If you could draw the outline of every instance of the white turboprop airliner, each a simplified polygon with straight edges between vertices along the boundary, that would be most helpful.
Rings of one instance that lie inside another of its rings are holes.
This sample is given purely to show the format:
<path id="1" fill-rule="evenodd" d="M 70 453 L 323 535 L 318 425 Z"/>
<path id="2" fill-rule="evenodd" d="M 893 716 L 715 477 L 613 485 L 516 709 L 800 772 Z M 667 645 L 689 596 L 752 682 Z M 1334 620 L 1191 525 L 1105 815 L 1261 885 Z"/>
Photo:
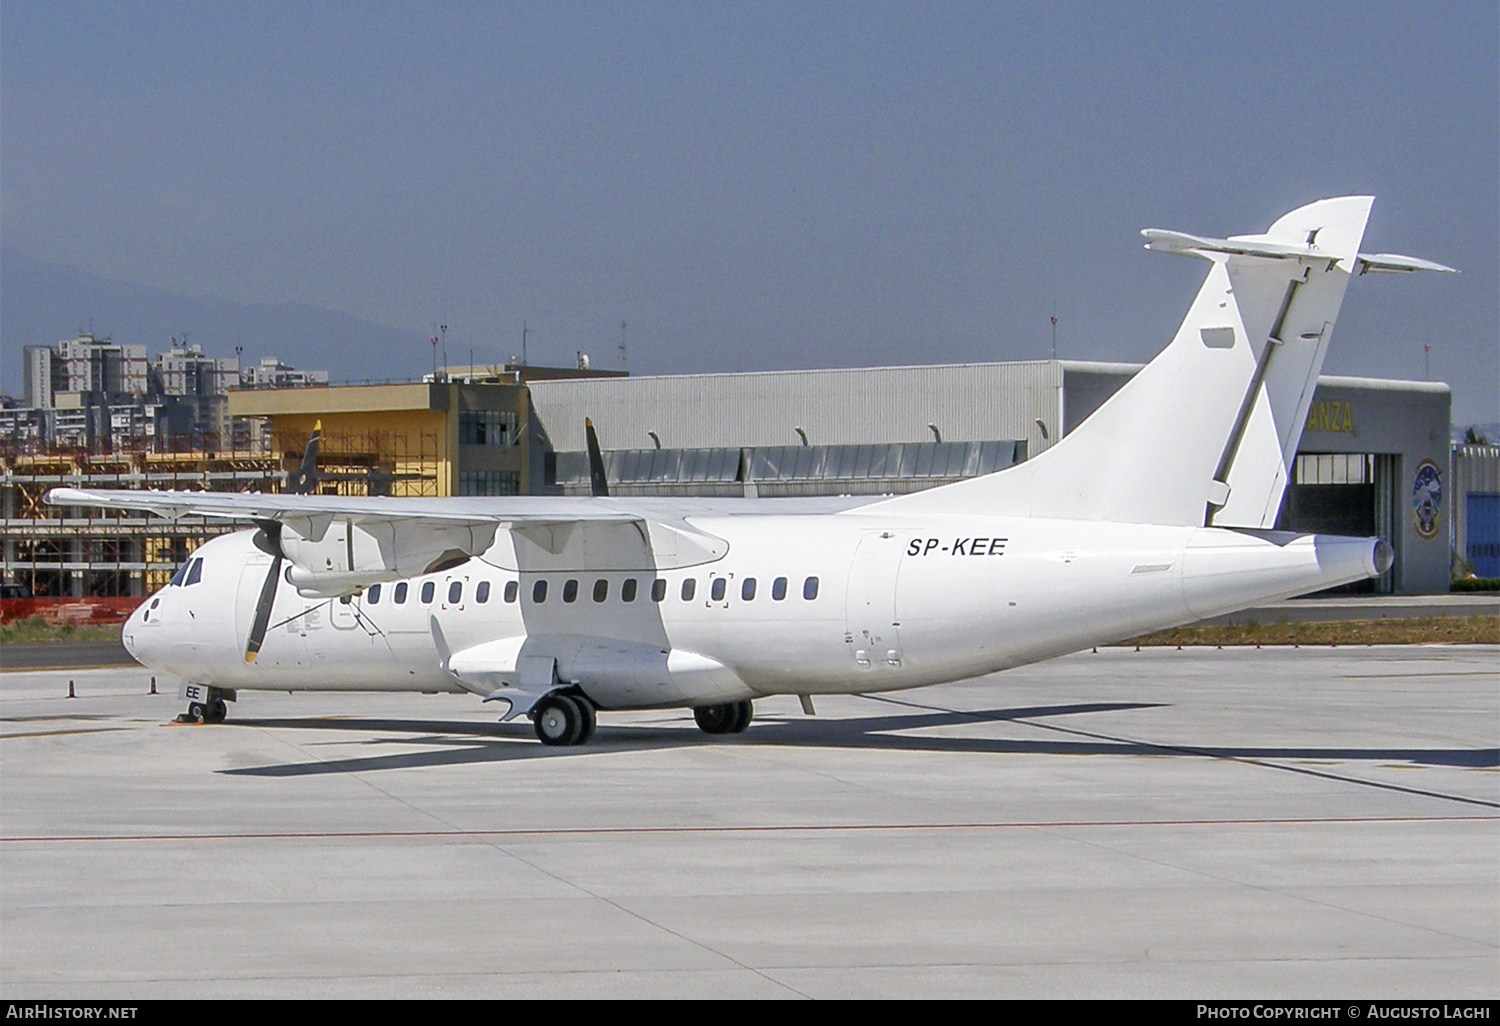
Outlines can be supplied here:
<path id="1" fill-rule="evenodd" d="M 701 729 L 731 734 L 747 727 L 756 697 L 796 693 L 809 713 L 813 694 L 882 692 L 972 677 L 1382 573 L 1393 557 L 1383 540 L 1275 533 L 1273 525 L 1338 310 L 1350 277 L 1368 271 L 1452 270 L 1417 258 L 1358 253 L 1372 200 L 1365 196 L 1319 201 L 1283 216 L 1264 234 L 1215 239 L 1148 229 L 1146 248 L 1208 260 L 1208 276 L 1170 345 L 1066 438 L 1032 460 L 990 475 L 895 498 L 784 499 L 472 498 L 432 499 L 56 489 L 48 502 L 238 519 L 258 527 L 210 540 L 124 625 L 123 643 L 143 665 L 182 677 L 191 717 L 218 722 L 240 689 L 465 692 L 509 703 L 505 719 L 528 714 L 546 745 L 579 744 L 592 736 L 596 710 L 692 707 Z"/>

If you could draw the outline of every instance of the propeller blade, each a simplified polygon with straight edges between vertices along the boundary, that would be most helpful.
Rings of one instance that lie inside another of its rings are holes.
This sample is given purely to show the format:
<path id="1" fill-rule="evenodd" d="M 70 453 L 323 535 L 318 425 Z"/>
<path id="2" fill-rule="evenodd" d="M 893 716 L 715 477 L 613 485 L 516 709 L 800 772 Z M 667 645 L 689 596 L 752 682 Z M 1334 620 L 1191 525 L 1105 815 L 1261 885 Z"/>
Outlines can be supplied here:
<path id="1" fill-rule="evenodd" d="M 308 441 L 300 467 L 290 478 L 288 483 L 290 494 L 310 494 L 318 483 L 317 466 L 318 451 L 321 439 L 321 420 L 317 420 Z"/>
<path id="2" fill-rule="evenodd" d="M 585 418 L 585 426 L 591 484 L 591 492 L 594 497 L 608 497 L 609 492 L 603 460 L 594 426 L 590 418 Z"/>
<path id="3" fill-rule="evenodd" d="M 246 663 L 254 663 L 263 645 L 279 581 L 283 557 L 279 539 L 281 524 L 277 521 L 263 521 L 254 540 L 257 547 L 273 555 L 269 571 L 262 586 L 248 638 L 245 656 Z"/>

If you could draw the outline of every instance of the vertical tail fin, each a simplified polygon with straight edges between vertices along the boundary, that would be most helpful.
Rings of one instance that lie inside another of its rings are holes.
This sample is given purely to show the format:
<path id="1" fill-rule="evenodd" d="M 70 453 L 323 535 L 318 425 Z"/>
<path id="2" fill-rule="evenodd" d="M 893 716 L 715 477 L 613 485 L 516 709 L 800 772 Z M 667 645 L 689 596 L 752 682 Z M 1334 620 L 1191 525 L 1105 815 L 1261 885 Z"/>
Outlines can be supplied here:
<path id="1" fill-rule="evenodd" d="M 1363 272 L 1370 260 L 1409 261 L 1398 269 L 1443 269 L 1440 265 L 1413 266 L 1409 258 L 1360 258 L 1359 248 L 1373 198 L 1354 196 L 1319 201 L 1282 216 L 1265 234 L 1216 239 L 1156 230 L 1144 231 L 1148 249 L 1197 256 L 1212 265 L 1173 342 L 1073 432 L 1036 458 L 1006 471 L 883 503 L 910 511 L 1022 515 L 1191 526 L 1271 527 L 1275 519 L 1330 336 L 1351 274 Z"/>

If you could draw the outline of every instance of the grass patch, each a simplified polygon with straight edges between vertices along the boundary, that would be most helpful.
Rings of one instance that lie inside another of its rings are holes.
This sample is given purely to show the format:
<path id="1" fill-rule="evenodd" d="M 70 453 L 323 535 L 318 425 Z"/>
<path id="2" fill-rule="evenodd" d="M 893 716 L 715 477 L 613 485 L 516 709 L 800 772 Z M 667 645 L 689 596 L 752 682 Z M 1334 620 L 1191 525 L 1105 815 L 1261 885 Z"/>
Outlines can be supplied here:
<path id="1" fill-rule="evenodd" d="M 41 617 L 33 616 L 0 625 L 0 644 L 18 644 L 44 642 L 97 642 L 117 640 L 121 637 L 122 624 L 77 625 L 73 624 L 57 624 Z"/>
<path id="2" fill-rule="evenodd" d="M 1412 644 L 1435 643 L 1460 644 L 1500 644 L 1500 616 L 1466 616 L 1295 623 L 1198 626 L 1176 628 L 1120 643 L 1126 645 L 1156 646 L 1339 645 Z"/>

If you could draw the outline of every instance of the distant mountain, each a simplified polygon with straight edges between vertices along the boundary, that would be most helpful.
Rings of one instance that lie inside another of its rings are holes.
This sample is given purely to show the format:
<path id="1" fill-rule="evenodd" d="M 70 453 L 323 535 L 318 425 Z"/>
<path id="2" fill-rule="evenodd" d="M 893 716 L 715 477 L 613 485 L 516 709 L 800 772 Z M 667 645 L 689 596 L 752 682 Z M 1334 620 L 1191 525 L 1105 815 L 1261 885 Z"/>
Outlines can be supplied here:
<path id="1" fill-rule="evenodd" d="M 358 380 L 375 377 L 416 377 L 428 369 L 424 336 L 366 321 L 351 315 L 299 303 L 245 304 L 208 296 L 190 296 L 148 286 L 103 278 L 72 267 L 43 262 L 10 246 L 0 248 L 0 391 L 19 394 L 22 388 L 22 346 L 49 345 L 87 329 L 120 343 L 145 344 L 151 356 L 167 348 L 173 335 L 188 334 L 188 341 L 201 344 L 206 354 L 218 357 L 233 356 L 235 345 L 243 346 L 243 359 L 250 363 L 272 355 L 299 369 L 327 369 L 332 380 Z"/>

